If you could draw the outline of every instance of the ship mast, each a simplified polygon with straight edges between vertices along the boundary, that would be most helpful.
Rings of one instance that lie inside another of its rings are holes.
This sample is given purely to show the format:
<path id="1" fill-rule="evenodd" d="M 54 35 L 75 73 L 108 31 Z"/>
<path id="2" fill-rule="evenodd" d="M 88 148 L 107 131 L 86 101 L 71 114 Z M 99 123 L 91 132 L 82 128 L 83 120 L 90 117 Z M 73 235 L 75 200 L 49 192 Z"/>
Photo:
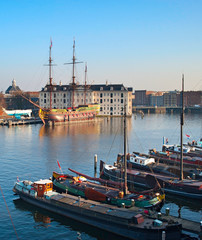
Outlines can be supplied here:
<path id="1" fill-rule="evenodd" d="M 45 66 L 49 66 L 49 89 L 48 87 L 50 94 L 50 109 L 52 109 L 52 86 L 53 88 L 52 79 L 52 65 L 53 67 L 52 61 L 53 61 L 51 57 L 52 42 L 52 38 L 50 41 L 49 54 L 49 63 L 47 64 L 45 64 Z"/>
<path id="2" fill-rule="evenodd" d="M 180 169 L 180 180 L 183 180 L 183 133 L 184 117 L 184 73 L 182 76 L 182 84 L 181 99 L 181 107 L 182 105 L 181 112 L 181 116 L 180 120 L 181 124 L 181 137 L 180 135 L 181 141 L 181 154 Z"/>
<path id="3" fill-rule="evenodd" d="M 51 72 L 52 74 L 51 70 L 53 70 L 51 68 L 52 64 L 51 51 L 52 45 L 52 41 L 51 39 L 49 54 L 49 77 L 50 91 L 50 109 L 52 109 L 52 77 Z"/>
<path id="4" fill-rule="evenodd" d="M 71 64 L 73 65 L 72 74 L 72 108 L 74 108 L 74 98 L 76 85 L 75 80 L 75 64 L 78 63 L 83 63 L 81 62 L 76 62 L 75 53 L 75 41 L 74 39 L 73 46 L 73 58 L 71 63 L 64 63 L 67 64 Z"/>
<path id="5" fill-rule="evenodd" d="M 127 145 L 126 140 L 127 142 L 127 135 L 126 137 L 127 133 L 126 118 L 126 105 L 125 103 L 124 110 L 124 194 L 126 195 L 128 193 L 127 180 L 127 155 L 126 157 L 127 151 Z"/>
<path id="6" fill-rule="evenodd" d="M 86 90 L 87 86 L 87 63 L 85 66 L 85 82 L 84 95 L 84 105 L 86 105 L 86 92 L 87 88 Z"/>
<path id="7" fill-rule="evenodd" d="M 75 56 L 75 41 L 74 39 L 73 48 L 73 63 L 72 61 L 73 66 L 72 79 L 72 83 L 73 91 L 72 94 L 73 92 L 72 101 L 72 108 L 74 108 L 74 101 L 75 87 L 75 59 L 76 61 Z"/>

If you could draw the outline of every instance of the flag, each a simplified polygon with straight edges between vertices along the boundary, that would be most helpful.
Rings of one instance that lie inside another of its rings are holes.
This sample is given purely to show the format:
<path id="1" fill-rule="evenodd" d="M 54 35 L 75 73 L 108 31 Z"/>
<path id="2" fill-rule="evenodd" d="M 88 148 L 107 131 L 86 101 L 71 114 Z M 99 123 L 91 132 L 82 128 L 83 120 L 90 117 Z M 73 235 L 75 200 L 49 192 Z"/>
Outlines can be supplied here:
<path id="1" fill-rule="evenodd" d="M 58 160 L 57 159 L 57 163 L 59 167 L 62 174 L 63 174 L 63 173 L 62 169 Z"/>
<path id="2" fill-rule="evenodd" d="M 190 138 L 190 135 L 186 134 L 185 134 L 187 138 Z"/>
<path id="3" fill-rule="evenodd" d="M 61 171 L 61 167 L 59 161 L 57 160 L 58 165 Z"/>

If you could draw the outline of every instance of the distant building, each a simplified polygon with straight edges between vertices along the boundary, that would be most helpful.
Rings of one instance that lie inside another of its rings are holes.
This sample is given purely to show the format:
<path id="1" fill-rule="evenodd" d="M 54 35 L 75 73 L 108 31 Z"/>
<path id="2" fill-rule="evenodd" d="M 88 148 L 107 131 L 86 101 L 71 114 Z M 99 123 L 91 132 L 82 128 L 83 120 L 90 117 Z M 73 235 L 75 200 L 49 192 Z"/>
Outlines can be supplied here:
<path id="1" fill-rule="evenodd" d="M 198 105 L 196 106 L 202 106 L 202 91 L 187 91 L 185 92 L 184 93 L 184 105 L 187 107 L 194 106 Z"/>
<path id="2" fill-rule="evenodd" d="M 177 107 L 179 105 L 178 102 L 178 98 L 179 100 L 178 96 L 180 95 L 180 92 L 178 91 L 171 91 L 164 93 L 163 98 L 163 106 L 168 107 Z"/>
<path id="3" fill-rule="evenodd" d="M 147 106 L 148 104 L 148 100 L 146 92 L 148 91 L 144 90 L 135 90 L 135 96 L 134 105 L 137 106 Z"/>
<path id="4" fill-rule="evenodd" d="M 8 88 L 5 92 L 5 94 L 11 94 L 15 92 L 21 91 L 21 90 L 17 85 L 16 87 L 16 83 L 15 79 L 13 79 L 12 84 L 12 85 L 8 87 Z"/>
<path id="5" fill-rule="evenodd" d="M 38 108 L 30 102 L 22 97 L 19 93 L 19 92 L 22 93 L 21 89 L 17 86 L 16 87 L 16 82 L 13 78 L 12 85 L 13 86 L 9 86 L 7 90 L 5 91 L 5 95 L 3 95 L 5 105 L 4 103 L 4 105 L 7 110 L 26 109 L 32 109 L 35 114 L 36 111 L 36 113 L 38 112 Z M 39 105 L 39 92 L 23 92 L 24 97 L 25 96 L 33 102 Z"/>
<path id="6" fill-rule="evenodd" d="M 159 107 L 163 106 L 164 102 L 162 101 L 164 100 L 163 95 L 165 93 L 161 92 L 156 92 L 148 95 L 149 101 L 149 106 L 155 106 Z"/>
<path id="7" fill-rule="evenodd" d="M 123 115 L 124 111 L 123 110 L 125 102 L 127 107 L 126 112 L 128 116 L 132 116 L 132 88 L 128 88 L 121 84 L 105 84 L 91 85 L 86 86 L 77 84 L 74 88 L 74 106 L 75 106 L 93 103 L 100 103 L 100 111 L 99 115 L 108 116 L 110 115 L 117 116 Z M 64 109 L 72 106 L 73 100 L 73 88 L 72 83 L 68 85 L 53 85 L 52 88 L 51 98 L 52 102 L 52 108 Z M 46 85 L 40 93 L 40 100 L 39 102 L 41 107 L 46 108 L 50 108 L 50 85 Z"/>

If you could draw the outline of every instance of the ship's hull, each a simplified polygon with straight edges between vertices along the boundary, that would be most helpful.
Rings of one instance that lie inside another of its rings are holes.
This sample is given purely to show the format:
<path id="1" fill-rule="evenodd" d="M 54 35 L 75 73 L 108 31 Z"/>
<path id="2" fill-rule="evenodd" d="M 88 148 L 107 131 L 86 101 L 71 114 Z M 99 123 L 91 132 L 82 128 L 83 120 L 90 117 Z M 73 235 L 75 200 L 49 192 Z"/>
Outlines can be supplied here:
<path id="1" fill-rule="evenodd" d="M 41 118 L 45 125 L 52 125 L 67 124 L 81 122 L 87 122 L 96 120 L 96 115 L 98 114 L 99 110 L 99 105 L 95 104 L 96 105 L 88 105 L 84 107 L 80 107 L 73 109 L 75 110 L 61 109 L 40 109 L 39 114 L 40 118 Z"/>
<path id="2" fill-rule="evenodd" d="M 117 197 L 117 193 L 116 195 L 115 192 L 119 192 L 119 190 L 113 190 L 111 188 L 111 194 L 112 196 L 112 191 L 114 192 L 114 197 L 110 196 L 109 195 L 109 187 L 101 186 L 103 185 L 98 186 L 95 184 L 91 183 L 87 183 L 87 182 L 83 184 L 81 182 L 79 185 L 73 184 L 72 185 L 71 180 L 56 180 L 56 178 L 53 182 L 54 189 L 59 192 L 67 192 L 74 195 L 83 197 L 87 199 L 97 201 L 114 205 L 118 206 L 122 206 L 123 203 L 127 207 L 131 207 L 133 203 L 137 207 L 143 208 L 160 210 L 164 203 L 165 196 L 164 194 L 147 197 L 143 197 L 140 193 L 136 196 L 134 196 L 134 202 L 132 199 L 132 195 L 131 198 L 125 198 L 125 199 Z"/>
<path id="3" fill-rule="evenodd" d="M 202 199 L 202 182 L 198 181 L 191 180 L 187 180 L 183 182 L 178 181 L 178 179 L 172 180 L 170 177 L 157 174 L 153 174 L 140 171 L 136 171 L 128 168 L 127 172 L 127 176 L 128 186 L 132 187 L 135 186 L 146 188 L 154 188 L 157 184 L 157 180 L 166 193 L 168 193 L 179 196 L 184 197 L 186 197 L 196 199 Z M 103 164 L 103 168 L 102 172 L 104 176 L 114 181 L 123 181 L 122 174 L 120 170 L 118 169 L 108 169 L 104 163 Z"/>

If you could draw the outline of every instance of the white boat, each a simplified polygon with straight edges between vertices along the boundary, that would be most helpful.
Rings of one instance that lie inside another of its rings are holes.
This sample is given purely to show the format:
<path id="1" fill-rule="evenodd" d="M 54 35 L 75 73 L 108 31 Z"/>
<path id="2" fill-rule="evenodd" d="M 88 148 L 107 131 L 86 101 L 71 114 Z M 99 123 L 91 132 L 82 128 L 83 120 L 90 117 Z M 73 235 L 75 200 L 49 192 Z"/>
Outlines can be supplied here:
<path id="1" fill-rule="evenodd" d="M 18 116 L 16 117 L 26 116 L 31 117 L 32 111 L 32 109 L 20 110 L 7 110 L 3 108 L 3 110 L 7 115 L 12 116 L 16 116 L 14 117 Z"/>

